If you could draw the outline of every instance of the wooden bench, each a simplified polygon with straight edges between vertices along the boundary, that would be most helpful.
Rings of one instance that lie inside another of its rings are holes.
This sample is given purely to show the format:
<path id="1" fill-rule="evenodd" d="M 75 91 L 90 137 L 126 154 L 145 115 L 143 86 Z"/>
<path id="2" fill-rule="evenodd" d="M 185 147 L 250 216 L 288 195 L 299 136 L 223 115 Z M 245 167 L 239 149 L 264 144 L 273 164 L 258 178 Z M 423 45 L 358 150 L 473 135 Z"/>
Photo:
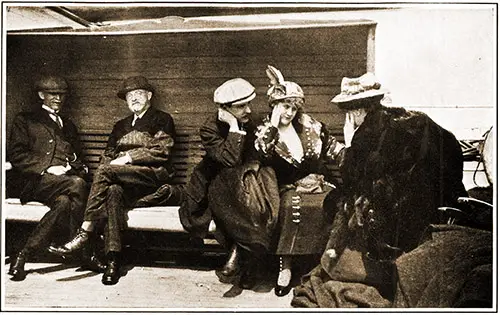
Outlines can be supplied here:
<path id="1" fill-rule="evenodd" d="M 198 128 L 177 128 L 175 143 L 172 153 L 172 160 L 176 170 L 176 174 L 172 182 L 174 184 L 186 184 L 193 169 L 202 159 L 204 152 L 198 133 Z M 180 222 L 178 214 L 178 206 L 161 206 L 159 207 L 133 208 L 128 213 L 128 228 L 134 230 L 151 231 L 174 232 L 186 232 Z M 91 176 L 98 166 L 101 154 L 107 145 L 109 131 L 101 130 L 82 130 L 80 134 L 85 163 L 89 166 Z M 49 209 L 47 206 L 37 202 L 30 202 L 22 206 L 19 199 L 15 198 L 6 198 L 3 208 L 5 219 L 9 221 L 26 222 L 38 222 Z M 216 228 L 212 224 L 211 228 L 212 232 Z"/>
<path id="2" fill-rule="evenodd" d="M 190 127 L 178 128 L 172 155 L 172 160 L 176 169 L 176 174 L 173 180 L 173 184 L 186 184 L 193 169 L 201 160 L 204 154 L 204 150 L 198 132 L 198 128 Z M 159 207 L 133 208 L 128 213 L 128 227 L 133 230 L 186 233 L 180 222 L 178 214 L 178 206 L 161 206 Z M 2 208 L 4 217 L 7 221 L 28 222 L 38 222 L 49 209 L 49 208 L 38 202 L 31 202 L 23 206 L 18 198 L 7 198 Z M 80 136 L 85 161 L 89 168 L 91 175 L 97 169 L 101 154 L 105 148 L 108 140 L 109 130 L 82 130 Z M 470 182 L 478 162 L 468 161 L 464 165 L 464 182 Z M 460 141 L 465 155 L 470 151 L 470 144 L 465 145 L 464 141 Z M 337 167 L 328 167 L 335 177 L 340 177 Z M 484 170 L 481 165 L 479 172 L 480 182 L 484 184 Z M 333 133 L 339 140 L 343 142 L 343 134 Z M 211 231 L 215 230 L 215 225 L 211 225 Z"/>

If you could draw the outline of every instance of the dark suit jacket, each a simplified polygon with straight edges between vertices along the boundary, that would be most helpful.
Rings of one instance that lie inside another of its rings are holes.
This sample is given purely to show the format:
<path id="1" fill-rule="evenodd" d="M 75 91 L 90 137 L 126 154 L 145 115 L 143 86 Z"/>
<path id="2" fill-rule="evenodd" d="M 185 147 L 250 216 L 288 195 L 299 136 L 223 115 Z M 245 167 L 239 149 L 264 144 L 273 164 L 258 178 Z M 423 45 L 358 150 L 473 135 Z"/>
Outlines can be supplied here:
<path id="1" fill-rule="evenodd" d="M 63 123 L 63 127 L 62 131 L 50 117 L 47 111 L 41 109 L 31 112 L 24 112 L 17 115 L 14 120 L 12 127 L 9 141 L 7 145 L 7 159 L 13 166 L 13 175 L 16 179 L 15 182 L 22 188 L 21 196 L 32 189 L 32 185 L 36 185 L 41 175 L 46 169 L 52 165 L 58 141 L 65 141 L 70 145 L 69 152 L 76 155 L 76 160 L 70 163 L 73 169 L 72 173 L 82 176 L 87 172 L 84 169 L 84 164 L 81 159 L 82 156 L 80 143 L 76 127 L 71 120 L 61 116 Z"/>
<path id="2" fill-rule="evenodd" d="M 241 127 L 248 133 L 245 135 L 233 132 L 229 132 L 229 125 L 218 120 L 218 115 L 214 114 L 209 117 L 200 129 L 200 135 L 202 143 L 206 153 L 203 159 L 193 171 L 188 187 L 187 192 L 192 198 L 198 202 L 206 196 L 209 182 L 224 168 L 228 168 L 238 166 L 255 157 L 253 146 L 256 128 L 254 123 L 250 121 Z"/>

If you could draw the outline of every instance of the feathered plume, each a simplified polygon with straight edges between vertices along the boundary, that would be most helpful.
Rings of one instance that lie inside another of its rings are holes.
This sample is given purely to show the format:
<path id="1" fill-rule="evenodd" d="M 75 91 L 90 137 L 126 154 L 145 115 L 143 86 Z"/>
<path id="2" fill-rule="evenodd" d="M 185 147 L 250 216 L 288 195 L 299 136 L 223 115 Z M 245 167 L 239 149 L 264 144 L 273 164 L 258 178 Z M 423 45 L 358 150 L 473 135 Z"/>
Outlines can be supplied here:
<path id="1" fill-rule="evenodd" d="M 283 76 L 281 72 L 277 69 L 274 67 L 270 65 L 269 64 L 267 70 L 266 68 L 266 73 L 270 80 L 270 83 L 273 85 L 283 85 L 284 81 L 285 81 Z"/>
<path id="2" fill-rule="evenodd" d="M 267 94 L 270 98 L 271 99 L 276 96 L 279 95 L 285 95 L 286 93 L 286 89 L 284 85 L 285 81 L 283 76 L 281 72 L 277 69 L 274 67 L 270 65 L 269 64 L 267 70 L 266 68 L 266 73 L 270 80 L 269 90 L 268 88 Z"/>

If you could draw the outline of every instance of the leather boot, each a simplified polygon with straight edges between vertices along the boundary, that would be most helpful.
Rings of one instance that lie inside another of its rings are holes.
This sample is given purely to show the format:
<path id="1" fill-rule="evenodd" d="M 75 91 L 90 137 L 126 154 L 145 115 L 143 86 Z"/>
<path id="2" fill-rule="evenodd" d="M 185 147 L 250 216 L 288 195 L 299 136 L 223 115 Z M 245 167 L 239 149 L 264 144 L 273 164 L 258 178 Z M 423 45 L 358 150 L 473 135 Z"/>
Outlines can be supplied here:
<path id="1" fill-rule="evenodd" d="M 108 260 L 105 272 L 104 273 L 102 279 L 102 283 L 105 285 L 113 285 L 117 283 L 120 277 L 119 262 L 118 254 L 120 253 L 112 251 L 108 253 Z"/>
<path id="2" fill-rule="evenodd" d="M 143 197 L 136 201 L 135 205 L 133 206 L 138 207 L 148 207 L 166 205 L 172 195 L 172 189 L 171 185 L 167 184 L 163 184 L 156 192 Z"/>
<path id="3" fill-rule="evenodd" d="M 25 263 L 27 259 L 27 253 L 21 250 L 11 262 L 8 274 L 13 276 L 10 280 L 17 281 L 23 281 L 26 277 L 26 272 L 24 268 Z"/>
<path id="4" fill-rule="evenodd" d="M 90 232 L 88 232 L 80 228 L 74 238 L 62 246 L 57 247 L 49 246 L 48 251 L 54 254 L 62 257 L 75 254 L 78 250 L 82 249 L 87 243 L 89 239 Z"/>
<path id="5" fill-rule="evenodd" d="M 225 264 L 220 271 L 223 276 L 229 277 L 235 275 L 239 269 L 239 263 L 240 257 L 238 247 L 235 243 L 231 248 L 228 259 Z"/>
<path id="6" fill-rule="evenodd" d="M 275 288 L 275 295 L 280 297 L 288 295 L 292 288 L 291 285 L 291 257 L 286 257 L 280 256 L 280 267 L 279 274 L 276 287 Z"/>
<path id="7" fill-rule="evenodd" d="M 99 273 L 104 273 L 106 269 L 106 265 L 102 262 L 101 261 L 96 253 L 95 246 L 95 242 L 88 242 L 84 247 L 82 251 L 81 261 L 82 263 L 82 269 L 87 270 L 93 271 Z"/>
<path id="8" fill-rule="evenodd" d="M 260 257 L 258 257 L 256 253 L 253 253 L 246 251 L 243 253 L 242 270 L 239 282 L 239 287 L 243 289 L 252 289 L 256 285 L 257 281 L 257 272 L 259 269 L 260 261 Z"/>

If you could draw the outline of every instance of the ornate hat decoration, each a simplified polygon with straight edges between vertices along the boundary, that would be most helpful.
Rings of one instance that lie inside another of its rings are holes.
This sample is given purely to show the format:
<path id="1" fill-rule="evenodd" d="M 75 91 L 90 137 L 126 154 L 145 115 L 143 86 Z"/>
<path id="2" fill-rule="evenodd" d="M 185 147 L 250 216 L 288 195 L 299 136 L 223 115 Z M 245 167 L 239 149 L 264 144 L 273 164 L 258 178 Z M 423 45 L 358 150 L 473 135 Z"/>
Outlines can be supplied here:
<path id="1" fill-rule="evenodd" d="M 382 89 L 381 85 L 373 73 L 369 72 L 359 77 L 353 78 L 343 77 L 341 84 L 341 93 L 335 96 L 330 102 L 336 103 L 339 107 L 344 108 L 349 107 L 347 103 L 367 98 L 383 95 L 389 91 L 386 89 Z"/>
<path id="2" fill-rule="evenodd" d="M 279 70 L 269 64 L 266 73 L 270 81 L 270 87 L 267 92 L 269 104 L 275 101 L 293 97 L 301 98 L 304 99 L 304 94 L 302 89 L 299 85 L 294 82 L 289 81 L 285 81 L 283 75 Z"/>
<path id="3" fill-rule="evenodd" d="M 131 91 L 135 90 L 140 89 L 146 90 L 154 93 L 154 88 L 148 81 L 145 77 L 141 76 L 136 76 L 132 77 L 129 77 L 124 80 L 121 88 L 117 94 L 118 97 L 125 100 L 126 98 L 126 94 Z"/>
<path id="4" fill-rule="evenodd" d="M 231 79 L 225 82 L 215 90 L 214 95 L 214 101 L 216 104 L 229 106 L 247 103 L 254 99 L 256 96 L 255 88 L 247 81 L 241 78 L 234 78 L 236 79 Z"/>

